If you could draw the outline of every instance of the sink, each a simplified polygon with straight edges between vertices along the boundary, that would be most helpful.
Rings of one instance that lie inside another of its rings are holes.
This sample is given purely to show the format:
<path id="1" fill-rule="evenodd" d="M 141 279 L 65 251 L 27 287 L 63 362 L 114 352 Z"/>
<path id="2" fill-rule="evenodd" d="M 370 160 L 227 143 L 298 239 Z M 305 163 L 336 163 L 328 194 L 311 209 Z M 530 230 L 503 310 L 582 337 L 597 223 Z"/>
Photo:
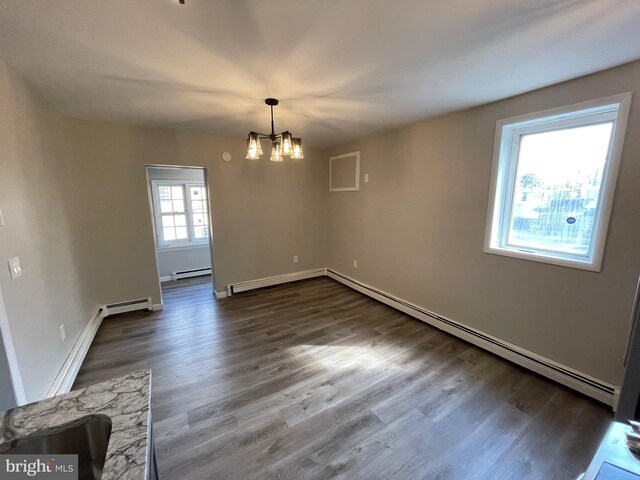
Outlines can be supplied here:
<path id="1" fill-rule="evenodd" d="M 19 437 L 8 442 L 0 445 L 0 453 L 9 454 L 78 454 L 78 466 L 79 480 L 99 480 L 101 477 L 112 427 L 111 419 L 107 416 L 98 414 L 86 416 L 62 425 L 38 431 L 23 437 Z"/>

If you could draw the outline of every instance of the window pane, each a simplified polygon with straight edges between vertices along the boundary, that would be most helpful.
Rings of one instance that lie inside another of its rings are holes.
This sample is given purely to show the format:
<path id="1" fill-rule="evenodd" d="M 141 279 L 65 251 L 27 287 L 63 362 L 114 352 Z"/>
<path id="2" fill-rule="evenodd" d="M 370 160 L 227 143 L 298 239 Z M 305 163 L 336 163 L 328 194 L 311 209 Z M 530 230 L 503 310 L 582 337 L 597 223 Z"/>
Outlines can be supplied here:
<path id="1" fill-rule="evenodd" d="M 209 234 L 208 235 L 209 231 L 207 227 L 196 226 L 194 229 L 194 237 L 197 239 L 204 239 L 208 238 Z"/>
<path id="2" fill-rule="evenodd" d="M 159 186 L 158 188 L 159 198 L 162 200 L 166 200 L 171 199 L 171 192 L 170 187 L 166 186 Z"/>
<path id="3" fill-rule="evenodd" d="M 160 201 L 161 207 L 161 212 L 164 213 L 170 213 L 173 211 L 172 208 L 172 202 L 169 200 L 162 200 Z"/>
<path id="4" fill-rule="evenodd" d="M 191 187 L 191 198 L 194 200 L 205 200 L 206 198 L 206 191 L 204 187 Z"/>
<path id="5" fill-rule="evenodd" d="M 603 172 L 605 168 L 613 122 L 526 135 L 521 137 L 507 241 L 509 245 L 581 255 L 588 254 L 600 192 Z"/>
<path id="6" fill-rule="evenodd" d="M 193 221 L 196 226 L 200 225 L 200 226 L 204 225 L 204 215 L 202 214 L 194 214 L 193 217 Z"/>
<path id="7" fill-rule="evenodd" d="M 186 226 L 186 216 L 184 215 L 175 215 L 174 217 L 176 226 Z"/>
<path id="8" fill-rule="evenodd" d="M 194 201 L 193 203 L 192 201 L 192 209 L 194 213 L 201 213 L 206 212 L 206 208 L 203 202 L 198 201 Z"/>
<path id="9" fill-rule="evenodd" d="M 177 199 L 179 200 L 174 199 L 172 203 L 173 203 L 173 211 L 176 212 L 184 212 L 185 210 L 185 205 L 183 200 L 181 199 Z"/>
<path id="10" fill-rule="evenodd" d="M 175 199 L 182 199 L 183 197 L 183 187 L 181 186 L 174 186 L 172 187 L 171 188 L 172 194 L 172 198 Z"/>
<path id="11" fill-rule="evenodd" d="M 187 239 L 188 237 L 187 227 L 185 226 L 183 227 L 176 227 L 176 239 L 180 240 Z"/>
<path id="12" fill-rule="evenodd" d="M 171 215 L 164 215 L 162 218 L 162 223 L 163 227 L 173 227 L 174 225 L 174 217 Z"/>
<path id="13" fill-rule="evenodd" d="M 172 241 L 176 239 L 175 234 L 175 229 L 172 227 L 166 227 L 164 228 L 163 229 L 163 236 L 165 241 Z"/>

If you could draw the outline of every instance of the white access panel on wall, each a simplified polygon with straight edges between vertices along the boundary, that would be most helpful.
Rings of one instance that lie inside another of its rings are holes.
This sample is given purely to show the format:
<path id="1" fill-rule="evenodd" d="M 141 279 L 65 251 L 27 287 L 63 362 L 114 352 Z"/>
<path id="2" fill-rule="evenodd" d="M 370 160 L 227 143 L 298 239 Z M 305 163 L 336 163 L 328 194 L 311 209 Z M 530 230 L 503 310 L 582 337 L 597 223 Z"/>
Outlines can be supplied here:
<path id="1" fill-rule="evenodd" d="M 330 183 L 329 187 L 330 192 L 351 191 L 359 191 L 360 163 L 360 152 L 356 151 L 332 157 L 329 158 L 330 174 Z"/>

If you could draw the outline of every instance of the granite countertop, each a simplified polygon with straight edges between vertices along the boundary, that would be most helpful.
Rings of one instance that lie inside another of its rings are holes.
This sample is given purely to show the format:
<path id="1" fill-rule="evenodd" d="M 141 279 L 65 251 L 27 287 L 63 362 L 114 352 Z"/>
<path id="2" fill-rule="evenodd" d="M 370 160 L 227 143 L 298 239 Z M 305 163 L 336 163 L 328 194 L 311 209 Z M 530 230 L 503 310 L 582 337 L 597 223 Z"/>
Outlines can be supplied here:
<path id="1" fill-rule="evenodd" d="M 54 397 L 46 399 L 0 413 L 0 444 L 46 429 L 67 423 L 91 415 L 100 414 L 109 416 L 113 424 L 101 480 L 138 479 L 142 480 L 148 477 L 150 450 L 150 393 L 151 371 L 143 370 Z"/>

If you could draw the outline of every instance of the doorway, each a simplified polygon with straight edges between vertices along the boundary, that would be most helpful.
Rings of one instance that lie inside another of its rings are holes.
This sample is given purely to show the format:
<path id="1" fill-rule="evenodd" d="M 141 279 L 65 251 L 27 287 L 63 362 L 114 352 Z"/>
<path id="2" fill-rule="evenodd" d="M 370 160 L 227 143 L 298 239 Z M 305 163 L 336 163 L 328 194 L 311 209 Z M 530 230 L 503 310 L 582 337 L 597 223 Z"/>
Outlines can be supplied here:
<path id="1" fill-rule="evenodd" d="M 203 167 L 190 167 L 163 165 L 146 165 L 147 184 L 153 228 L 155 251 L 158 276 L 162 291 L 180 282 L 184 284 L 190 281 L 200 283 L 209 275 L 213 294 L 215 292 L 213 256 L 213 243 L 211 231 L 210 197 L 207 179 L 207 169 Z"/>

